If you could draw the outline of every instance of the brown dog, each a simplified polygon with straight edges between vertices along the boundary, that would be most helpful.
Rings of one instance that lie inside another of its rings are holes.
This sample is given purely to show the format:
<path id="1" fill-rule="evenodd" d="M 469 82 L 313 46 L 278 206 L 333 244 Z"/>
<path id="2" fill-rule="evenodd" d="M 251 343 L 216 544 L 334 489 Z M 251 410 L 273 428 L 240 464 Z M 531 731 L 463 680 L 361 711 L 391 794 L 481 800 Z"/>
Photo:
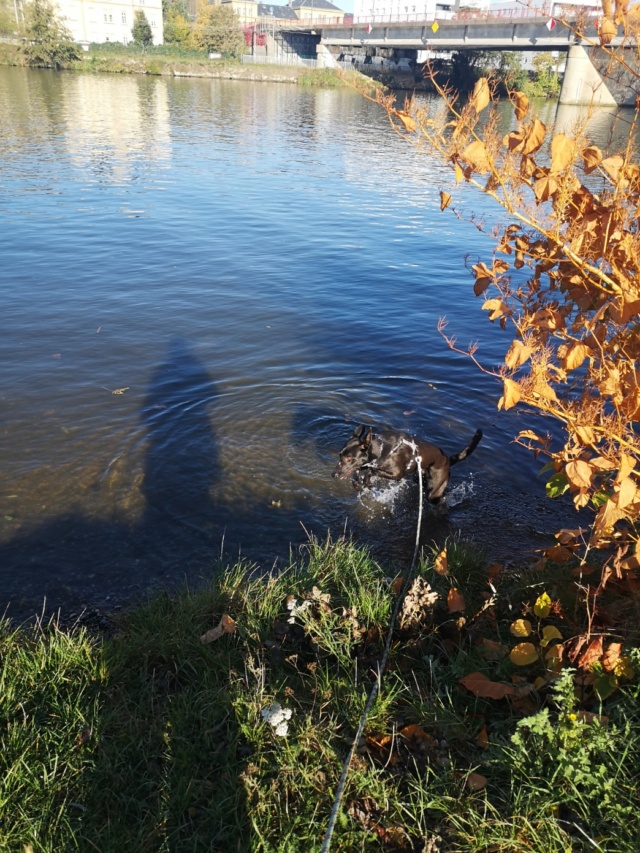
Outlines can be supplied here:
<path id="1" fill-rule="evenodd" d="M 477 430 L 469 444 L 459 453 L 449 456 L 429 442 L 414 438 L 403 432 L 389 430 L 374 432 L 372 428 L 360 425 L 355 430 L 341 451 L 339 461 L 333 473 L 334 477 L 341 479 L 353 477 L 355 487 L 368 486 L 373 476 L 397 480 L 408 476 L 417 470 L 417 456 L 421 457 L 421 466 L 425 482 L 425 491 L 429 502 L 437 503 L 443 495 L 448 484 L 451 466 L 467 458 L 476 448 L 482 437 L 482 430 Z"/>

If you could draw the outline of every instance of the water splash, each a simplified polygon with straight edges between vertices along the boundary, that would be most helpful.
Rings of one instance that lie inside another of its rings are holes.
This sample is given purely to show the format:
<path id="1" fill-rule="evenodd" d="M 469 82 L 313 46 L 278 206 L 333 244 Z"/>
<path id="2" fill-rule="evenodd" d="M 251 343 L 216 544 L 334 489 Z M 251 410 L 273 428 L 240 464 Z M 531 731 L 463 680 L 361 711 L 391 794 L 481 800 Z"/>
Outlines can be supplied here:
<path id="1" fill-rule="evenodd" d="M 458 505 L 475 494 L 474 476 L 471 474 L 468 481 L 464 481 L 451 489 L 445 497 L 444 502 L 449 509 Z"/>
<path id="2" fill-rule="evenodd" d="M 374 485 L 364 489 L 359 493 L 358 498 L 361 504 L 370 509 L 380 508 L 389 512 L 394 513 L 396 506 L 404 496 L 407 490 L 410 486 L 407 480 L 401 480 L 399 481 L 387 481 L 380 485 Z"/>

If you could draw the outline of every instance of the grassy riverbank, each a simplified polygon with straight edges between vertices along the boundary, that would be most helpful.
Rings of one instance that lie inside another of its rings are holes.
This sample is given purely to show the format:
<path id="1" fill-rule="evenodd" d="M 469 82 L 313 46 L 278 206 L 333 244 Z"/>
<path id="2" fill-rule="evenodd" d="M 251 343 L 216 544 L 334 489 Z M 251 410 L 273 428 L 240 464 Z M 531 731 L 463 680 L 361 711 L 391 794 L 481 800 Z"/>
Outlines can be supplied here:
<path id="1" fill-rule="evenodd" d="M 209 60 L 205 52 L 156 48 L 145 53 L 118 45 L 121 50 L 95 46 L 64 70 L 85 73 L 108 73 L 182 77 L 197 77 L 217 79 L 234 79 L 264 82 L 284 82 L 317 87 L 339 87 L 344 85 L 334 70 L 321 68 L 316 69 L 294 66 L 260 65 L 245 65 L 235 60 Z M 23 66 L 25 61 L 17 45 L 0 44 L 0 65 Z"/>
<path id="2" fill-rule="evenodd" d="M 160 597 L 120 619 L 116 636 L 106 638 L 48 625 L 34 632 L 16 631 L 5 624 L 0 631 L 0 851 L 290 851 L 319 850 L 344 759 L 366 702 L 398 589 L 362 551 L 344 541 L 308 548 L 305 556 L 274 577 L 252 577 L 241 564 L 216 576 L 207 590 Z M 640 691 L 632 667 L 604 704 L 588 693 L 576 700 L 571 673 L 546 677 L 543 653 L 524 666 L 514 664 L 508 651 L 516 641 L 510 626 L 521 611 L 517 602 L 534 602 L 555 585 L 540 571 L 502 578 L 468 547 L 454 545 L 434 563 L 423 564 L 402 608 L 387 671 L 352 764 L 332 849 L 416 851 L 598 851 L 633 853 L 640 848 L 640 814 L 636 772 L 640 762 Z M 565 633 L 569 603 L 557 602 L 543 620 Z M 210 643 L 200 639 L 224 617 L 225 629 Z M 276 704 L 291 715 L 275 718 Z M 492 585 L 498 589 L 497 602 L 491 602 Z"/>

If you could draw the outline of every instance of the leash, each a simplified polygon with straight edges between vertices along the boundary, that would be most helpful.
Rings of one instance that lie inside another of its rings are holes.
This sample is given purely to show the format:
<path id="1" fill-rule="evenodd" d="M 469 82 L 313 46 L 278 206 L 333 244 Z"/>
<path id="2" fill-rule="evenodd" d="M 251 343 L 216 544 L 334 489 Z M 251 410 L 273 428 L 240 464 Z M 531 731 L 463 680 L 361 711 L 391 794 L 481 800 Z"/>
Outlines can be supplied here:
<path id="1" fill-rule="evenodd" d="M 378 666 L 378 673 L 369 695 L 354 738 L 344 763 L 331 810 L 328 824 L 321 849 L 321 853 L 328 853 L 331 843 L 340 807 L 343 797 L 350 765 L 363 732 L 365 725 L 374 702 L 381 688 L 382 679 L 391 647 L 392 639 L 396 621 L 414 572 L 417 560 L 422 521 L 423 495 L 423 478 L 421 464 L 421 458 L 418 454 L 417 444 L 402 438 L 398 447 L 403 443 L 412 448 L 417 465 L 419 484 L 419 509 L 417 525 L 415 546 L 411 564 L 400 593 L 397 598 L 392 615 L 382 658 Z"/>

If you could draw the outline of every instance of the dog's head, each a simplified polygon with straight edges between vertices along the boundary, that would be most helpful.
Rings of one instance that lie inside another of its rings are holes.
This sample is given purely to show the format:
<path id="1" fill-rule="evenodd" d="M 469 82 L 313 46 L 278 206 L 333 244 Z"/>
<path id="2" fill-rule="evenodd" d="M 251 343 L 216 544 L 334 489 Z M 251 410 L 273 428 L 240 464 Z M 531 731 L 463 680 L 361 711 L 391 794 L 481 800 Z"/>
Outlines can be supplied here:
<path id="1" fill-rule="evenodd" d="M 372 430 L 360 425 L 355 430 L 345 445 L 340 452 L 340 457 L 337 465 L 333 473 L 333 477 L 340 479 L 346 479 L 370 461 L 369 456 L 369 452 L 372 436 Z"/>

